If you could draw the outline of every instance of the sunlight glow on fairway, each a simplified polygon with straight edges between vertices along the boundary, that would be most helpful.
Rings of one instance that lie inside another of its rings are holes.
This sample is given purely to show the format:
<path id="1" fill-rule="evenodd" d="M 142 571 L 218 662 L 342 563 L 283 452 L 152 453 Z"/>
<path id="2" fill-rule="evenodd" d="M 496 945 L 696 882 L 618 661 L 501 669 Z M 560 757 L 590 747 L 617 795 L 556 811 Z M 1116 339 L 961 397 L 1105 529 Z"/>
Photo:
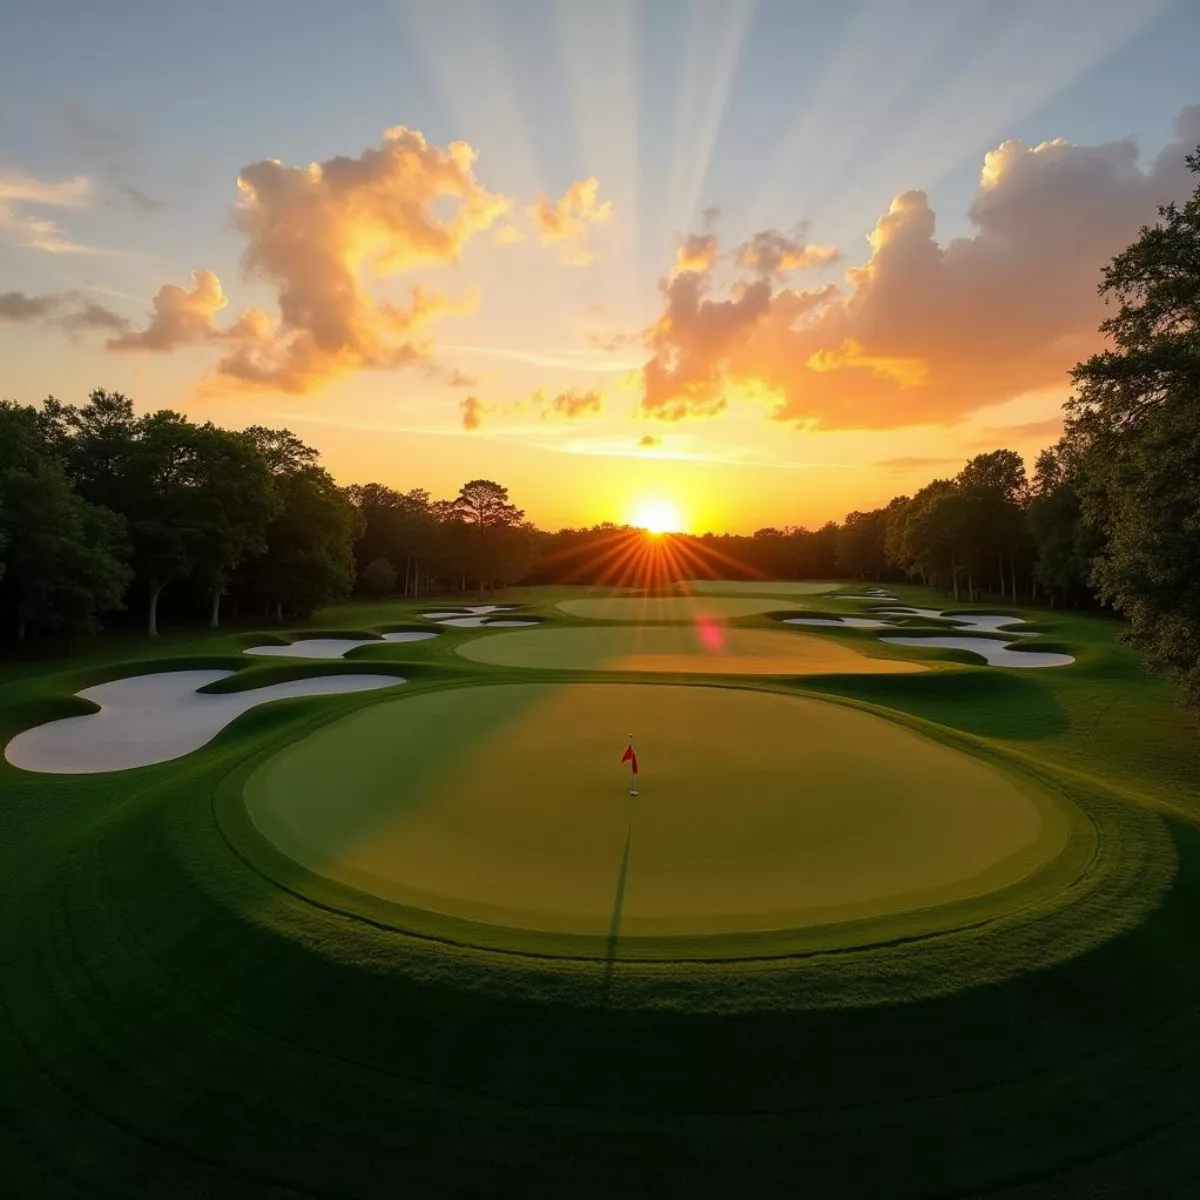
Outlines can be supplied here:
<path id="1" fill-rule="evenodd" d="M 632 524 L 652 534 L 658 535 L 670 532 L 685 532 L 685 522 L 677 506 L 668 501 L 660 499 L 647 499 L 639 502 L 635 508 L 631 520 Z"/>

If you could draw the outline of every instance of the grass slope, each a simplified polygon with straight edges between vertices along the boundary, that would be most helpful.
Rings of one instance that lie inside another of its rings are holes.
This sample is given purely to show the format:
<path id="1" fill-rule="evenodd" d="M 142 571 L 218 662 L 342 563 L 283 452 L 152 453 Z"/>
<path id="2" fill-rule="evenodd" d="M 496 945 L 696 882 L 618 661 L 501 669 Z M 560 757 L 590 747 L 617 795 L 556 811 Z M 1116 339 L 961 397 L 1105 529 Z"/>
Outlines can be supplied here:
<path id="1" fill-rule="evenodd" d="M 880 712 L 1065 791 L 1099 834 L 1072 887 L 1031 899 L 1026 910 L 950 934 L 745 963 L 561 962 L 486 952 L 385 929 L 278 886 L 245 862 L 214 819 L 213 803 L 265 758 L 330 721 L 386 701 L 368 696 L 288 701 L 248 713 L 201 752 L 161 766 L 94 778 L 29 775 L 0 764 L 0 841 L 5 851 L 0 933 L 0 1147 L 5 1191 L 20 1197 L 622 1195 L 1059 1198 L 1192 1196 L 1200 1192 L 1200 857 L 1197 739 L 1162 684 L 1141 674 L 1108 621 L 1037 613 L 1033 629 L 1079 656 L 1077 667 L 1039 672 L 949 669 L 913 675 L 817 677 L 768 684 Z M 467 662 L 454 649 L 480 632 L 447 633 L 432 642 L 366 648 L 337 663 L 251 663 L 239 655 L 262 631 L 175 634 L 153 648 L 136 638 L 99 639 L 80 659 L 0 667 L 0 738 L 39 720 L 81 711 L 78 688 L 157 665 L 240 667 L 235 684 L 396 662 L 418 696 L 422 689 L 531 676 Z M 311 623 L 326 632 L 418 624 L 422 605 L 347 605 Z M 517 601 L 566 626 L 558 591 Z M 928 592 L 899 588 L 902 603 L 939 604 Z M 820 596 L 821 608 L 862 612 L 863 604 Z M 752 628 L 774 628 L 763 614 L 739 619 Z"/>

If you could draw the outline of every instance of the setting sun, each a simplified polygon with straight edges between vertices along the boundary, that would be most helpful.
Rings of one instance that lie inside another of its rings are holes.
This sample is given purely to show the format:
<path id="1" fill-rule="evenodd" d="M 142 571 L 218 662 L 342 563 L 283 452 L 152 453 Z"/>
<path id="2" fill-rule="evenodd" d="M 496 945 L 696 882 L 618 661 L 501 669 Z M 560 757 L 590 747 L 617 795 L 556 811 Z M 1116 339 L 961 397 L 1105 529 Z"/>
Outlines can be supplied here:
<path id="1" fill-rule="evenodd" d="M 673 503 L 660 499 L 648 499 L 638 503 L 633 512 L 631 523 L 636 526 L 656 535 L 672 532 L 684 532 L 685 523 L 678 507 Z"/>

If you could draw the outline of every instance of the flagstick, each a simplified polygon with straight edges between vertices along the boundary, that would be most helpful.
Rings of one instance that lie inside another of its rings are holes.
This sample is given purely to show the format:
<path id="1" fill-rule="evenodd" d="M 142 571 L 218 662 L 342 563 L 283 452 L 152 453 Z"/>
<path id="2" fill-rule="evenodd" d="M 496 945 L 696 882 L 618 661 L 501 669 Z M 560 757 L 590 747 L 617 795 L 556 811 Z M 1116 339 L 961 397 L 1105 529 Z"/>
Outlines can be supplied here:
<path id="1" fill-rule="evenodd" d="M 635 765 L 636 761 L 636 757 L 631 760 L 631 776 L 630 795 L 635 797 L 639 794 L 637 790 L 637 774 Z M 634 735 L 630 733 L 629 744 L 631 750 L 633 749 Z"/>

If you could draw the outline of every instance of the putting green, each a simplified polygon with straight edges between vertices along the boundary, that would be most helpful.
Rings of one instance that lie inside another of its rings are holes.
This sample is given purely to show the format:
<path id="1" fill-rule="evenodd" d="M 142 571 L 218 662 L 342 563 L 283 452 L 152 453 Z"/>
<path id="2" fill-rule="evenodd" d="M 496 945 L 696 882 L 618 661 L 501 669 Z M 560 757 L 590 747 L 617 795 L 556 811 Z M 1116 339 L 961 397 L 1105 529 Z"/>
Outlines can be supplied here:
<path id="1" fill-rule="evenodd" d="M 375 705 L 320 729 L 269 759 L 249 775 L 242 795 L 255 828 L 287 859 L 346 889 L 520 939 L 519 931 L 621 938 L 756 933 L 901 913 L 985 895 L 1024 879 L 1063 850 L 1072 823 L 1054 802 L 999 769 L 879 717 L 825 702 L 745 689 L 615 684 L 507 684 L 448 689 Z M 629 776 L 619 761 L 630 728 L 639 731 L 640 796 L 628 795 Z"/>
<path id="2" fill-rule="evenodd" d="M 468 642 L 456 649 L 459 654 L 474 661 L 498 666 L 554 669 L 758 675 L 863 674 L 900 674 L 931 669 L 925 664 L 890 658 L 870 657 L 852 645 L 797 632 L 733 629 L 706 623 L 686 625 L 549 628 L 497 634 Z"/>
<path id="3" fill-rule="evenodd" d="M 571 615 L 600 620 L 625 621 L 637 623 L 656 622 L 693 622 L 703 619 L 720 620 L 733 617 L 749 616 L 774 611 L 797 609 L 801 606 L 785 599 L 714 596 L 681 596 L 677 597 L 617 597 L 564 600 L 557 607 Z"/>
<path id="4" fill-rule="evenodd" d="M 840 590 L 845 584 L 837 581 L 739 581 L 693 580 L 678 585 L 683 589 L 697 596 L 792 596 L 824 594 Z"/>

